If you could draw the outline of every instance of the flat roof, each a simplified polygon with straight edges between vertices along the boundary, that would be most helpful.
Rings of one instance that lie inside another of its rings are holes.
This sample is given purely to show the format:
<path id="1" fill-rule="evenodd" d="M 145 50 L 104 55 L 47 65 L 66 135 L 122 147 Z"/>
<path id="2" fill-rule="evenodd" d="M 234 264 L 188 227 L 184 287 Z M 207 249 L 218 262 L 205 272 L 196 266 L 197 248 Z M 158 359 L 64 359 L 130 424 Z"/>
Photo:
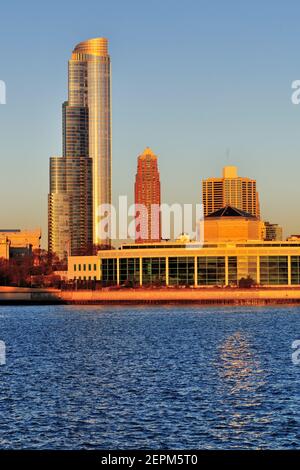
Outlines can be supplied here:
<path id="1" fill-rule="evenodd" d="M 6 233 L 21 232 L 21 230 L 19 229 L 0 229 L 0 233 L 5 233 L 6 231 Z"/>
<path id="2" fill-rule="evenodd" d="M 168 242 L 164 243 L 142 244 L 139 243 L 135 244 L 125 244 L 120 247 L 119 250 L 161 249 L 183 249 L 190 248 L 188 249 L 196 248 L 223 248 L 230 247 L 228 248 L 251 247 L 285 247 L 300 247 L 300 240 L 290 241 L 292 240 L 284 241 L 270 241 L 258 240 L 240 241 L 236 241 L 218 242 L 213 243 L 213 242 L 210 243 L 206 242 L 202 244 L 198 242 L 184 243 Z M 106 250 L 99 250 L 100 253 Z M 112 249 L 107 251 L 113 251 Z"/>

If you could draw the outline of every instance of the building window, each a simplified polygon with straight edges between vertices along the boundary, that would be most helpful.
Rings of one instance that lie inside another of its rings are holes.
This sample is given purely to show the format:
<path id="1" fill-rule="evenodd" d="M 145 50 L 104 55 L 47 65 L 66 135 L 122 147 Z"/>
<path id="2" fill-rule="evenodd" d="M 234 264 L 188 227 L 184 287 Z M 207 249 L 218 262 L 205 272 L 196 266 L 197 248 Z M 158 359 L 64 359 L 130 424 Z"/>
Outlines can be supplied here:
<path id="1" fill-rule="evenodd" d="M 78 270 L 81 271 L 81 264 L 78 265 Z"/>
<path id="2" fill-rule="evenodd" d="M 198 257 L 197 261 L 198 273 L 198 285 L 225 285 L 225 257 Z"/>
<path id="3" fill-rule="evenodd" d="M 228 281 L 229 285 L 237 285 L 238 281 L 237 270 L 237 257 L 228 257 Z"/>
<path id="4" fill-rule="evenodd" d="M 166 258 L 142 258 L 142 267 L 143 285 L 155 285 L 159 286 L 162 285 L 166 285 Z"/>
<path id="5" fill-rule="evenodd" d="M 107 259 L 103 258 L 102 261 L 101 265 L 102 269 L 102 284 L 106 286 L 113 285 L 117 284 L 117 260 L 115 259 Z"/>
<path id="6" fill-rule="evenodd" d="M 194 257 L 169 257 L 169 285 L 194 285 Z"/>
<path id="7" fill-rule="evenodd" d="M 288 285 L 288 256 L 260 256 L 260 283 L 264 285 Z"/>
<path id="8" fill-rule="evenodd" d="M 91 264 L 88 264 L 88 270 L 91 271 Z"/>
<path id="9" fill-rule="evenodd" d="M 300 283 L 300 256 L 292 256 L 291 259 L 291 283 L 294 285 L 299 285 Z"/>
<path id="10" fill-rule="evenodd" d="M 73 267 L 74 269 L 75 272 L 77 267 L 75 263 Z"/>
<path id="11" fill-rule="evenodd" d="M 122 284 L 126 284 L 128 283 L 134 285 L 138 285 L 139 283 L 140 267 L 140 263 L 139 258 L 124 258 L 119 260 L 120 266 L 120 283 Z"/>
<path id="12" fill-rule="evenodd" d="M 238 280 L 242 279 L 243 278 L 247 278 L 248 276 L 256 282 L 257 280 L 257 257 L 255 256 L 239 256 L 238 259 Z"/>

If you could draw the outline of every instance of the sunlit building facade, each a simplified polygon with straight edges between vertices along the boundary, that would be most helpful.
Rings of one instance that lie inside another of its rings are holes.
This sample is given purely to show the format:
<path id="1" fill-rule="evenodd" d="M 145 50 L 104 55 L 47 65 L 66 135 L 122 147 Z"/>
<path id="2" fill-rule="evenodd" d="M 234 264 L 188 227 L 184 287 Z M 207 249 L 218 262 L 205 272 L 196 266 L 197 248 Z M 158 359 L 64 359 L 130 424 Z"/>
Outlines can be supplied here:
<path id="1" fill-rule="evenodd" d="M 96 38 L 82 42 L 75 47 L 69 65 L 69 95 L 68 106 L 86 110 L 87 114 L 81 116 L 80 121 L 83 130 L 88 123 L 88 142 L 84 139 L 78 145 L 88 149 L 88 155 L 92 160 L 92 239 L 94 244 L 100 244 L 106 241 L 101 239 L 98 228 L 100 220 L 99 209 L 102 205 L 111 204 L 111 80 L 111 70 L 110 57 L 108 53 L 108 40 L 104 38 Z"/>
<path id="2" fill-rule="evenodd" d="M 68 276 L 69 280 L 86 281 L 93 280 L 101 282 L 103 286 L 122 286 L 126 285 L 146 287 L 153 286 L 168 286 L 213 287 L 236 286 L 242 278 L 250 277 L 254 283 L 264 286 L 300 286 L 300 242 L 281 242 L 247 241 L 249 242 L 205 243 L 202 248 L 195 243 L 184 244 L 175 242 L 166 242 L 155 244 L 143 244 L 123 245 L 120 250 L 107 250 L 99 251 L 97 256 L 72 257 L 68 258 Z"/>
<path id="3" fill-rule="evenodd" d="M 261 227 L 263 223 L 256 217 L 237 209 L 227 206 L 204 219 L 204 230 L 205 240 L 203 245 L 196 242 L 185 242 L 180 239 L 175 242 L 167 242 L 132 244 L 125 244 L 118 250 L 101 250 L 96 256 L 86 257 L 70 257 L 68 261 L 68 276 L 69 280 L 87 281 L 91 280 L 100 281 L 103 286 L 122 286 L 127 285 L 140 287 L 157 286 L 173 287 L 180 286 L 198 287 L 229 286 L 238 286 L 241 280 L 250 277 L 253 283 L 264 286 L 300 286 L 300 240 L 281 242 L 267 242 L 262 239 Z"/>
<path id="4" fill-rule="evenodd" d="M 238 241 L 240 242 L 252 240 L 264 240 L 265 224 L 257 217 L 251 214 L 231 206 L 228 205 L 208 215 L 204 218 L 204 241 L 214 242 L 218 243 L 225 242 L 234 242 Z"/>
<path id="5" fill-rule="evenodd" d="M 158 168 L 157 157 L 148 146 L 138 158 L 137 170 L 135 182 L 135 202 L 137 222 L 136 223 L 136 242 L 140 243 L 147 241 L 161 241 L 161 216 L 160 212 L 161 196 L 160 177 Z"/>
<path id="6" fill-rule="evenodd" d="M 10 229 L 0 229 L 0 258 L 3 258 L 7 260 L 11 258 L 22 257 L 29 255 L 31 255 L 34 250 L 40 250 L 41 234 L 41 229 L 30 230 Z"/>
<path id="7" fill-rule="evenodd" d="M 223 168 L 223 174 L 221 178 L 209 178 L 202 181 L 202 200 L 204 207 L 204 215 L 206 216 L 215 211 L 227 205 L 230 205 L 260 218 L 259 196 L 258 195 L 256 181 L 253 179 L 238 176 L 236 166 L 227 166 Z"/>
<path id="8" fill-rule="evenodd" d="M 50 158 L 50 191 L 48 202 L 49 251 L 57 253 L 60 258 L 64 258 L 69 254 L 84 254 L 91 245 L 106 242 L 99 237 L 98 229 L 100 213 L 99 207 L 104 204 L 111 204 L 111 114 L 110 59 L 108 52 L 108 41 L 104 38 L 96 38 L 79 43 L 73 51 L 69 64 L 68 83 L 68 101 L 63 104 L 63 156 Z"/>
<path id="9" fill-rule="evenodd" d="M 279 241 L 283 240 L 283 231 L 282 227 L 277 224 L 274 224 L 267 221 L 265 221 L 264 224 L 265 231 L 264 235 L 264 239 L 267 241 Z"/>

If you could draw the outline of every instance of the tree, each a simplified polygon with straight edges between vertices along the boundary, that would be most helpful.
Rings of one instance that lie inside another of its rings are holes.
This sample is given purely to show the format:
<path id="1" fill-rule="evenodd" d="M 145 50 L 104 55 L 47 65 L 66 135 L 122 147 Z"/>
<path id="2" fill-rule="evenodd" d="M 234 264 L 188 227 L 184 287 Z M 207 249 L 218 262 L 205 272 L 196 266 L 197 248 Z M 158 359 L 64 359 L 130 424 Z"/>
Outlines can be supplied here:
<path id="1" fill-rule="evenodd" d="M 248 274 L 247 278 L 242 277 L 239 281 L 238 284 L 239 287 L 242 288 L 252 288 L 255 283 L 255 282 Z"/>
<path id="2" fill-rule="evenodd" d="M 67 268 L 66 263 L 62 261 L 54 254 L 50 254 L 45 250 L 39 249 L 33 251 L 31 254 L 23 256 L 14 257 L 7 260 L 0 257 L 0 285 L 5 286 L 27 287 L 36 286 L 42 287 L 47 286 L 57 286 L 60 282 L 60 276 L 55 275 L 55 271 L 65 271 Z"/>
<path id="3" fill-rule="evenodd" d="M 97 255 L 98 251 L 105 250 L 110 250 L 115 248 L 112 245 L 108 244 L 89 244 L 84 248 L 80 249 L 76 254 L 76 255 L 81 256 L 92 256 Z"/>

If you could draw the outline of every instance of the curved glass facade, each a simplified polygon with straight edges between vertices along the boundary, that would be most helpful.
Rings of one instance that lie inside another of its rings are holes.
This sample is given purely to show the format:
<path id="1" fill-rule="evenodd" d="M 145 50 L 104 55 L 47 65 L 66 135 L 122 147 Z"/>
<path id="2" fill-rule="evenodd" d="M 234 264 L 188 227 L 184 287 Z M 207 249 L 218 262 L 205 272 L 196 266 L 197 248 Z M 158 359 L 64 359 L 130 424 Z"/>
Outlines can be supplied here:
<path id="1" fill-rule="evenodd" d="M 50 192 L 48 201 L 49 251 L 57 253 L 60 258 L 66 257 L 66 253 L 73 255 L 85 254 L 91 245 L 105 243 L 100 238 L 98 232 L 98 209 L 101 204 L 111 204 L 111 133 L 110 58 L 108 54 L 108 41 L 104 38 L 96 38 L 78 44 L 73 51 L 69 64 L 68 89 L 68 101 L 63 104 L 62 122 L 63 134 L 63 157 L 54 157 L 50 159 Z"/>
<path id="2" fill-rule="evenodd" d="M 93 214 L 93 243 L 98 244 L 103 243 L 98 232 L 99 216 L 99 207 L 103 204 L 111 204 L 111 80 L 110 57 L 108 54 L 108 41 L 104 38 L 95 38 L 81 43 L 76 46 L 72 54 L 72 58 L 69 62 L 69 97 L 68 106 L 75 107 L 87 107 L 88 111 L 88 153 L 92 160 L 93 172 L 92 196 Z"/>

